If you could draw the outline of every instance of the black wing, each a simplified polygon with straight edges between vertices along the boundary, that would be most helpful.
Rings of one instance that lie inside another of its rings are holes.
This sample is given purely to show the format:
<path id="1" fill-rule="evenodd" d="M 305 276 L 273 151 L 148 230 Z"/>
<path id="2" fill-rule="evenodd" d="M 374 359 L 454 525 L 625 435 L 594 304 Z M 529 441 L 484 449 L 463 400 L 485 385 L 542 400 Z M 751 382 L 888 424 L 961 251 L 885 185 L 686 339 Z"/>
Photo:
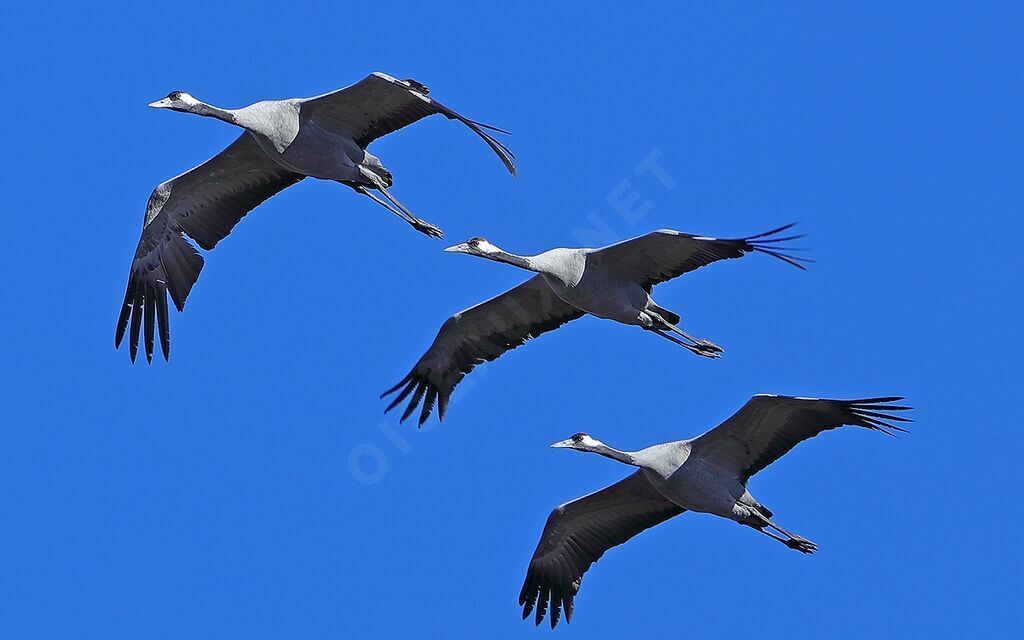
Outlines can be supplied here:
<path id="1" fill-rule="evenodd" d="M 553 629 L 559 620 L 560 610 L 564 610 L 567 623 L 571 621 L 575 596 L 579 589 L 584 573 L 610 548 L 622 544 L 639 533 L 686 511 L 665 498 L 653 487 L 640 470 L 619 482 L 597 492 L 558 507 L 550 514 L 538 545 L 530 562 L 526 578 L 519 597 L 525 620 L 536 607 L 535 622 L 539 626 L 550 606 L 550 624 Z"/>
<path id="2" fill-rule="evenodd" d="M 672 230 L 663 229 L 593 251 L 591 255 L 599 260 L 599 264 L 625 274 L 649 290 L 652 286 L 720 260 L 738 258 L 752 252 L 760 252 L 780 259 L 801 269 L 805 269 L 802 263 L 813 262 L 808 259 L 792 255 L 795 249 L 777 246 L 778 243 L 804 237 L 800 235 L 781 237 L 776 235 L 789 229 L 794 225 L 790 224 L 768 232 L 744 238 L 734 239 L 721 239 L 692 235 Z"/>
<path id="3" fill-rule="evenodd" d="M 464 117 L 429 97 L 427 87 L 414 80 L 400 80 L 379 72 L 374 72 L 356 84 L 333 92 L 301 101 L 300 113 L 318 124 L 348 137 L 364 149 L 373 141 L 430 115 L 438 114 L 463 123 L 488 144 L 511 173 L 515 176 L 514 154 L 502 143 L 487 133 L 484 129 L 507 134 L 508 132 Z"/>
<path id="4" fill-rule="evenodd" d="M 215 157 L 187 172 L 157 186 L 148 200 L 143 231 L 131 267 L 126 293 L 116 328 L 115 347 L 119 347 L 130 320 L 129 354 L 132 361 L 136 359 L 141 329 L 145 328 L 145 349 L 147 360 L 152 361 L 155 325 L 159 326 L 161 347 L 166 360 L 169 356 L 170 340 L 167 298 L 169 293 L 178 310 L 182 312 L 186 299 L 204 264 L 203 258 L 182 235 L 187 233 L 202 249 L 212 250 L 248 212 L 270 197 L 304 178 L 279 166 L 262 151 L 253 137 L 247 131 Z"/>
<path id="5" fill-rule="evenodd" d="M 408 419 L 422 399 L 423 407 L 417 424 L 421 425 L 428 419 L 436 400 L 439 419 L 443 420 L 451 394 L 458 383 L 478 364 L 496 359 L 504 353 L 523 344 L 529 339 L 557 328 L 569 321 L 581 317 L 585 313 L 564 302 L 550 289 L 541 276 L 537 275 L 520 285 L 496 297 L 454 315 L 445 322 L 431 346 L 409 373 L 396 385 L 384 393 L 381 397 L 400 392 L 385 410 L 389 411 L 413 394 L 400 420 Z"/>
<path id="6" fill-rule="evenodd" d="M 903 397 L 887 397 L 852 400 L 836 400 L 801 398 L 772 395 L 757 395 L 747 402 L 739 411 L 717 427 L 695 439 L 692 444 L 700 457 L 744 482 L 788 452 L 799 443 L 824 431 L 847 425 L 862 427 L 890 434 L 906 431 L 892 422 L 911 422 L 890 412 L 907 410 L 911 407 L 895 405 Z"/>

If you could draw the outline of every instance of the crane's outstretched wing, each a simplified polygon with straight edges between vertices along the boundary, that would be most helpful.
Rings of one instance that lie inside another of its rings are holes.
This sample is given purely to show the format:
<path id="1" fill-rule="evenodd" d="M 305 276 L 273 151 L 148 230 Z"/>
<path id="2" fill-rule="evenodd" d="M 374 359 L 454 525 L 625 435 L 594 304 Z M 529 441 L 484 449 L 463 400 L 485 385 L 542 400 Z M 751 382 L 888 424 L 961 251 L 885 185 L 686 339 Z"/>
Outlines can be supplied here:
<path id="1" fill-rule="evenodd" d="M 429 88 L 414 80 L 400 80 L 379 72 L 374 72 L 359 82 L 348 87 L 316 97 L 306 99 L 301 102 L 300 113 L 319 125 L 350 138 L 364 149 L 373 141 L 430 115 L 440 114 L 463 123 L 487 143 L 511 173 L 515 176 L 514 154 L 502 143 L 487 133 L 485 129 L 505 134 L 509 132 L 464 117 L 427 96 Z"/>
<path id="2" fill-rule="evenodd" d="M 665 498 L 653 487 L 640 470 L 628 477 L 606 488 L 558 507 L 551 513 L 530 563 L 519 599 L 525 620 L 536 607 L 535 622 L 539 626 L 550 606 L 550 624 L 553 629 L 559 620 L 560 610 L 564 610 L 566 623 L 572 620 L 574 597 L 579 589 L 584 573 L 610 548 L 622 544 L 639 533 L 686 511 Z"/>
<path id="3" fill-rule="evenodd" d="M 401 390 L 384 412 L 390 411 L 412 393 L 411 398 L 401 418 L 404 423 L 423 399 L 423 406 L 417 423 L 422 427 L 437 401 L 439 419 L 443 420 L 451 394 L 458 383 L 478 364 L 496 359 L 504 353 L 521 345 L 530 339 L 582 316 L 584 312 L 564 302 L 550 289 L 541 276 L 537 275 L 520 285 L 496 297 L 454 315 L 445 322 L 431 346 L 409 373 L 396 385 L 383 394 L 382 398 Z"/>
<path id="4" fill-rule="evenodd" d="M 270 197 L 305 177 L 286 170 L 267 156 L 249 133 L 245 132 L 218 155 L 189 171 L 157 186 L 148 200 L 142 235 L 132 263 L 125 297 L 116 328 L 115 347 L 119 347 L 130 321 L 129 351 L 132 362 L 136 358 L 141 328 L 145 328 L 145 349 L 147 360 L 152 361 L 155 325 L 159 325 L 161 348 L 166 360 L 169 356 L 170 340 L 167 298 L 169 293 L 178 310 L 182 311 L 186 299 L 204 264 L 203 258 L 181 234 L 187 234 L 203 249 L 212 250 L 248 212 Z"/>
<path id="5" fill-rule="evenodd" d="M 721 239 L 692 235 L 668 229 L 659 230 L 593 251 L 590 255 L 598 260 L 598 264 L 623 273 L 649 290 L 654 285 L 720 260 L 740 257 L 751 252 L 761 252 L 780 259 L 801 269 L 805 269 L 802 263 L 813 262 L 806 258 L 790 255 L 795 249 L 779 246 L 775 244 L 804 237 L 800 235 L 781 237 L 776 235 L 791 228 L 793 223 L 768 232 L 744 238 L 734 239 Z"/>
<path id="6" fill-rule="evenodd" d="M 735 414 L 720 425 L 693 440 L 694 450 L 700 457 L 743 482 L 788 452 L 799 443 L 824 431 L 847 425 L 862 427 L 890 434 L 906 431 L 891 422 L 908 422 L 912 420 L 890 413 L 910 409 L 910 407 L 890 404 L 904 399 L 900 397 L 887 397 L 852 400 L 836 400 L 800 398 L 772 395 L 756 395 Z"/>

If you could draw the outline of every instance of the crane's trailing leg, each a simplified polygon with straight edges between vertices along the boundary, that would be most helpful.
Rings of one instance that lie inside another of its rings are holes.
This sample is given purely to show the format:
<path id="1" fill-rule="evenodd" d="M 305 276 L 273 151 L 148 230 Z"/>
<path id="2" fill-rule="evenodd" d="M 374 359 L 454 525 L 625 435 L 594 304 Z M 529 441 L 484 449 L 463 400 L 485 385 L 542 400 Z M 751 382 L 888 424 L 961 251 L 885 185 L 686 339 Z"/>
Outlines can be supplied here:
<path id="1" fill-rule="evenodd" d="M 740 522 L 784 544 L 788 547 L 806 554 L 812 554 L 818 550 L 818 546 L 813 542 L 802 537 L 786 531 L 782 529 L 773 523 L 767 518 L 760 516 L 755 516 L 756 521 Z M 764 527 L 769 527 L 779 532 L 782 536 L 777 535 Z"/>
<path id="2" fill-rule="evenodd" d="M 663 323 L 666 328 L 671 331 L 692 342 L 697 346 L 713 352 L 722 353 L 723 349 L 717 345 L 707 340 L 693 337 L 684 332 L 677 326 L 669 322 L 659 314 L 648 311 L 656 321 Z"/>
<path id="3" fill-rule="evenodd" d="M 443 237 L 443 232 L 437 227 L 419 218 L 414 215 L 382 186 L 378 189 L 392 204 L 403 212 L 408 216 L 411 225 L 417 230 L 429 236 L 439 238 Z"/>
<path id="4" fill-rule="evenodd" d="M 813 553 L 818 549 L 817 545 L 811 541 L 798 535 L 788 532 L 769 520 L 766 520 L 768 526 L 774 529 L 788 538 L 785 544 L 789 547 L 805 553 Z"/>
<path id="5" fill-rule="evenodd" d="M 652 325 L 648 328 L 677 344 L 685 347 L 695 354 L 711 358 L 719 358 L 723 352 L 722 348 L 710 341 L 693 337 L 684 332 L 675 325 L 669 322 L 660 314 L 648 308 L 644 311 Z M 677 334 L 688 342 L 683 342 L 668 335 L 667 331 Z"/>
<path id="6" fill-rule="evenodd" d="M 675 338 L 664 330 L 656 327 L 644 327 L 644 329 L 651 331 L 664 338 L 674 343 L 687 349 L 696 355 L 709 358 L 716 359 L 721 357 L 721 351 L 710 351 Z"/>
<path id="7" fill-rule="evenodd" d="M 409 224 L 415 229 L 431 237 L 435 237 L 439 238 L 443 237 L 443 232 L 435 226 L 415 216 L 392 196 L 386 190 L 383 186 L 378 185 L 377 189 L 387 198 L 388 203 L 373 194 L 368 187 L 361 185 L 356 185 L 355 190 L 359 193 L 365 195 L 375 202 L 391 212 L 397 215 Z"/>

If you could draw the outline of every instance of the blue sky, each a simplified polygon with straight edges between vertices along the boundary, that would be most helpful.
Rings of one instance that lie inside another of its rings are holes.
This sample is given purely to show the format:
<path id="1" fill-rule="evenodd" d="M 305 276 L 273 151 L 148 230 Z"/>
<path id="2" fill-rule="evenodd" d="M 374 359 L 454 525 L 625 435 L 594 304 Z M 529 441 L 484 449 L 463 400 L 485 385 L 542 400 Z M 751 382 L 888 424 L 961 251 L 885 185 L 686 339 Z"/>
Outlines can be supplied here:
<path id="1" fill-rule="evenodd" d="M 12 638 L 153 638 L 522 637 L 551 633 L 520 621 L 516 597 L 544 520 L 554 505 L 607 485 L 629 472 L 612 461 L 546 447 L 581 429 L 625 450 L 697 434 L 728 416 L 757 391 L 842 398 L 901 393 L 916 407 L 914 432 L 897 440 L 849 428 L 806 443 L 753 480 L 750 487 L 786 527 L 820 543 L 820 553 L 807 558 L 733 523 L 688 513 L 610 552 L 587 574 L 565 637 L 622 637 L 625 632 L 713 637 L 1006 636 L 1020 593 L 1018 421 L 1022 172 L 1021 10 L 1006 3 L 977 8 L 944 3 L 830 7 L 809 3 L 638 4 L 626 11 L 576 3 L 465 8 L 415 5 L 283 4 L 164 4 L 141 10 L 6 5 L 0 11 L 5 147 L 2 173 L 6 233 L 0 351 L 4 406 L 0 440 L 0 635 Z M 750 234 L 798 220 L 819 262 L 805 274 L 762 256 L 721 264 L 658 288 L 658 301 L 684 315 L 683 327 L 726 347 L 722 361 L 703 361 L 640 331 L 588 317 L 477 370 L 456 393 L 447 421 L 419 431 L 383 416 L 378 394 L 406 374 L 448 315 L 522 281 L 516 269 L 452 254 L 340 185 L 307 181 L 264 204 L 212 253 L 183 315 L 172 315 L 172 362 L 132 365 L 111 339 L 146 200 L 153 186 L 218 152 L 237 133 L 223 123 L 144 107 L 176 88 L 223 106 L 324 92 L 356 81 L 373 69 L 418 79 L 451 108 L 512 131 L 521 177 L 513 180 L 474 135 L 442 119 L 426 120 L 371 147 L 396 177 L 395 195 L 457 242 L 478 234 L 519 253 L 621 239 L 663 227 L 724 236 Z M 654 156 L 669 180 L 636 168 Z M 624 215 L 617 202 L 631 198 L 643 215 Z"/>

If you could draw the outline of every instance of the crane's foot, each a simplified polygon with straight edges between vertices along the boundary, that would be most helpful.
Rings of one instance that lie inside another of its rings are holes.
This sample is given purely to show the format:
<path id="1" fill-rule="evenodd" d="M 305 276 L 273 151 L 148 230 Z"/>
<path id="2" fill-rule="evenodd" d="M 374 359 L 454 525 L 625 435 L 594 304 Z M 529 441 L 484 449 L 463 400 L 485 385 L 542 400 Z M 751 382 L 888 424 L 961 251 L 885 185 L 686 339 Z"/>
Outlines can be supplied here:
<path id="1" fill-rule="evenodd" d="M 694 344 L 699 350 L 713 354 L 718 354 L 712 357 L 719 357 L 724 351 L 721 347 L 714 343 L 704 339 L 695 339 Z"/>
<path id="2" fill-rule="evenodd" d="M 664 329 L 652 326 L 647 328 L 645 325 L 644 329 L 651 331 L 664 338 L 678 345 L 683 347 L 696 355 L 713 359 L 721 358 L 722 350 L 713 344 L 711 348 L 705 346 L 693 344 L 679 339 L 671 335 Z"/>
<path id="3" fill-rule="evenodd" d="M 785 545 L 790 548 L 805 554 L 812 554 L 818 550 L 818 546 L 814 543 L 808 540 L 801 538 L 791 538 L 783 542 Z"/>
<path id="4" fill-rule="evenodd" d="M 691 336 L 676 326 L 666 320 L 660 315 L 649 310 L 646 312 L 662 325 L 659 329 L 670 331 L 678 335 L 688 342 L 692 345 L 691 351 L 699 355 L 711 358 L 716 358 L 721 356 L 723 349 L 711 341 Z"/>
<path id="5" fill-rule="evenodd" d="M 414 229 L 430 237 L 439 238 L 443 238 L 443 231 L 439 228 L 425 221 L 419 219 L 415 219 L 410 222 Z"/>
<path id="6" fill-rule="evenodd" d="M 722 358 L 723 350 L 712 344 L 713 348 L 711 348 L 698 344 L 699 345 L 690 349 L 694 354 L 711 359 L 717 359 Z"/>

